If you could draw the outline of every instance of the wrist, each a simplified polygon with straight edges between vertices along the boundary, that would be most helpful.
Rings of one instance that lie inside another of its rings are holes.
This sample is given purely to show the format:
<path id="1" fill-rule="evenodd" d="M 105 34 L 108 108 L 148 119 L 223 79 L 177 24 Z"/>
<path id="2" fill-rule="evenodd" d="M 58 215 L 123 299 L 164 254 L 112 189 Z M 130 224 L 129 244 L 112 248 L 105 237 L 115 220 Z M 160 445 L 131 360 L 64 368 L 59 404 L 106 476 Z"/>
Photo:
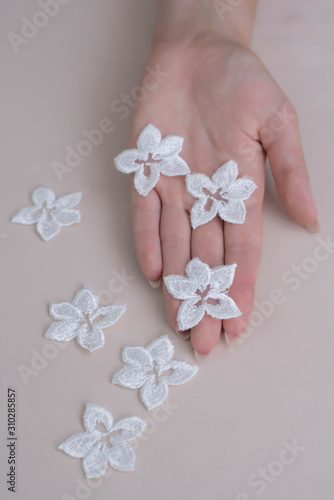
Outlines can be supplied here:
<path id="1" fill-rule="evenodd" d="M 158 10 L 156 26 L 153 40 L 155 44 L 166 42 L 182 40 L 187 41 L 192 41 L 204 38 L 216 37 L 228 40 L 246 47 L 250 45 L 253 22 L 257 0 L 225 0 L 158 0 Z"/>

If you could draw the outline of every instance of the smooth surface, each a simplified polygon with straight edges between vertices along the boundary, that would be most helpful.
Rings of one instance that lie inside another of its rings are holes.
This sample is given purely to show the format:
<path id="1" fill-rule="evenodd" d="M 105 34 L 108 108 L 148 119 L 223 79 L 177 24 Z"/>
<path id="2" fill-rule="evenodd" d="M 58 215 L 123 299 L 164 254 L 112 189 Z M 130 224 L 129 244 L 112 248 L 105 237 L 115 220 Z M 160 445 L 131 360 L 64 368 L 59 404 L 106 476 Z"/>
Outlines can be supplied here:
<path id="1" fill-rule="evenodd" d="M 334 349 L 333 330 L 334 247 L 319 249 L 319 240 L 334 239 L 333 216 L 333 90 L 334 86 L 333 29 L 334 3 L 328 0 L 317 2 L 290 0 L 260 2 L 254 34 L 253 46 L 298 110 L 306 158 L 319 211 L 321 235 L 313 235 L 290 221 L 277 200 L 270 174 L 265 202 L 263 247 L 252 332 L 233 347 L 222 338 L 218 348 L 205 360 L 193 381 L 169 391 L 168 406 L 149 413 L 139 401 L 138 393 L 111 384 L 110 378 L 121 366 L 120 352 L 124 344 L 143 345 L 168 332 L 175 344 L 176 358 L 197 364 L 189 343 L 178 338 L 167 325 L 160 288 L 154 290 L 142 276 L 135 257 L 131 228 L 128 179 L 113 168 L 113 157 L 126 147 L 130 117 L 123 119 L 109 106 L 137 85 L 149 49 L 155 2 L 123 0 L 70 1 L 15 54 L 6 34 L 21 31 L 23 17 L 30 19 L 40 8 L 37 2 L 18 0 L 14 3 L 1 1 L 1 123 L 0 244 L 1 286 L 0 497 L 24 500 L 92 499 L 245 500 L 259 498 L 274 500 L 329 500 L 333 498 L 334 408 Z M 57 450 L 57 446 L 72 433 L 83 431 L 82 416 L 86 401 L 102 404 L 117 418 L 135 414 L 149 421 L 147 437 L 136 446 L 136 467 L 133 473 L 113 472 L 107 479 L 86 483 L 80 461 Z M 52 301 L 71 300 L 83 283 L 89 284 L 107 300 L 125 302 L 129 309 L 120 322 L 105 331 L 106 346 L 92 354 L 83 350 L 73 340 L 63 349 L 48 348 L 43 333 L 50 323 L 48 304 Z M 48 244 L 41 240 L 33 227 L 9 224 L 18 209 L 29 204 L 30 192 L 41 183 L 50 187 L 58 195 L 82 190 L 82 223 L 65 229 Z M 65 161 L 66 145 L 75 148 L 84 137 L 81 131 L 94 129 L 103 118 L 111 119 L 115 128 L 69 173 L 64 174 L 62 183 L 57 178 L 51 164 Z M 17 389 L 17 494 L 6 491 L 6 387 Z M 282 450 L 295 440 L 304 449 L 293 454 Z M 35 372 L 24 381 L 18 370 L 21 364 Z M 124 269 L 129 278 L 122 282 L 113 278 Z"/>

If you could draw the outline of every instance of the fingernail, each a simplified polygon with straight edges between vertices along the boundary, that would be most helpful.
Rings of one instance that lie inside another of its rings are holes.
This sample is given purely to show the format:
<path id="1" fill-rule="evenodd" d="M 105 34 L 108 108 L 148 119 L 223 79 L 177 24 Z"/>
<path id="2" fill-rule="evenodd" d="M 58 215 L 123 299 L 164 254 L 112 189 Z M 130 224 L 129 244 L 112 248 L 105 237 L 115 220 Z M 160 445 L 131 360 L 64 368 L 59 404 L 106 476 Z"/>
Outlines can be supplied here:
<path id="1" fill-rule="evenodd" d="M 189 339 L 191 335 L 191 334 L 190 330 L 186 331 L 177 331 L 175 332 L 178 337 L 182 340 L 186 340 L 185 341 Z"/>
<path id="2" fill-rule="evenodd" d="M 308 230 L 312 233 L 319 233 L 320 229 L 320 226 L 318 220 L 313 224 L 308 226 L 306 226 Z"/>
<path id="3" fill-rule="evenodd" d="M 237 337 L 235 337 L 229 336 L 225 331 L 224 334 L 226 341 L 229 345 L 235 345 L 233 344 L 237 342 Z"/>
<path id="4" fill-rule="evenodd" d="M 195 350 L 194 349 L 194 353 L 196 360 L 197 358 L 197 361 L 201 362 L 205 360 L 209 355 L 211 353 L 202 354 L 198 352 Z"/>
<path id="5" fill-rule="evenodd" d="M 161 283 L 161 278 L 157 279 L 159 280 L 153 281 L 148 279 L 148 281 L 151 286 L 151 287 L 155 288 L 155 289 L 159 287 Z"/>

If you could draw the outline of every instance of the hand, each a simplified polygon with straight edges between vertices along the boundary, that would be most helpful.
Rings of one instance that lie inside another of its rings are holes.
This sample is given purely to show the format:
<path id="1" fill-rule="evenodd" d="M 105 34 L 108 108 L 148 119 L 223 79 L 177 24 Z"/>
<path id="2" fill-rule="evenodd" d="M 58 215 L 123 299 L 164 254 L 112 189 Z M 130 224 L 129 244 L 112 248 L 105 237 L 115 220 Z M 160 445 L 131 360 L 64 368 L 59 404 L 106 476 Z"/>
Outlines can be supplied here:
<path id="1" fill-rule="evenodd" d="M 184 177 L 171 177 L 161 176 L 154 190 L 145 197 L 140 196 L 132 186 L 132 205 L 134 236 L 137 254 L 144 275 L 151 281 L 158 280 L 161 275 L 182 274 L 189 259 L 197 256 L 212 267 L 224 264 L 237 263 L 235 278 L 229 294 L 243 313 L 240 317 L 222 321 L 206 316 L 191 330 L 191 341 L 195 351 L 202 354 L 210 352 L 217 344 L 223 327 L 228 337 L 236 337 L 245 329 L 252 310 L 255 284 L 261 249 L 261 216 L 265 182 L 265 160 L 268 156 L 280 200 L 292 218 L 301 225 L 316 227 L 317 214 L 311 191 L 301 145 L 296 114 L 291 104 L 254 53 L 232 37 L 205 30 L 198 36 L 174 36 L 156 40 L 147 65 L 154 67 L 158 66 L 168 74 L 156 89 L 135 109 L 131 131 L 130 147 L 135 147 L 138 135 L 149 122 L 160 128 L 163 137 L 170 134 L 182 136 L 185 140 L 180 155 L 188 164 L 192 172 L 202 172 L 209 176 L 231 158 L 239 164 L 239 177 L 246 175 L 252 178 L 258 187 L 245 203 L 247 211 L 245 224 L 239 225 L 223 222 L 217 217 L 205 225 L 191 230 L 189 216 L 194 200 L 186 190 Z M 168 320 L 173 329 L 177 329 L 176 317 L 180 302 L 169 295 L 164 286 L 164 294 Z"/>

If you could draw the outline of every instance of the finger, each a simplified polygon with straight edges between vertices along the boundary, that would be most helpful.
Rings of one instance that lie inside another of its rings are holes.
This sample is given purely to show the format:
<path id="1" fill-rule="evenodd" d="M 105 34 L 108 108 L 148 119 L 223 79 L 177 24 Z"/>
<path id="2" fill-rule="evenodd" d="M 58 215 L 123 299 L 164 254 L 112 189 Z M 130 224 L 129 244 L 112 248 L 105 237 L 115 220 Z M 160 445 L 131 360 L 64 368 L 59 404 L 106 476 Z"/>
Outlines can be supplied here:
<path id="1" fill-rule="evenodd" d="M 282 112 L 276 112 L 276 116 L 271 119 L 271 126 L 263 128 L 260 132 L 261 141 L 267 153 L 276 186 L 277 193 L 283 205 L 289 214 L 297 223 L 307 226 L 314 226 L 317 222 L 317 212 L 314 200 L 312 195 L 310 183 L 302 149 L 297 116 L 295 111 L 290 103 L 286 103 Z M 267 132 L 271 129 L 271 133 Z"/>
<path id="2" fill-rule="evenodd" d="M 190 225 L 189 216 L 182 203 L 174 202 L 163 202 L 162 206 L 160 235 L 161 239 L 163 263 L 163 275 L 167 276 L 171 274 L 178 274 L 183 275 L 186 266 L 190 258 Z M 180 305 L 180 301 L 172 297 L 164 286 L 164 294 L 167 316 L 169 322 L 173 329 L 177 330 L 177 313 Z"/>
<path id="3" fill-rule="evenodd" d="M 262 206 L 264 191 L 264 164 L 263 163 L 254 168 L 252 178 L 258 187 L 251 196 L 245 203 L 247 212 L 244 224 L 233 224 L 224 222 L 225 264 L 237 264 L 234 281 L 229 291 L 229 295 L 235 302 L 242 313 L 239 317 L 223 321 L 223 327 L 226 335 L 233 337 L 238 336 L 247 326 L 252 310 L 254 300 L 256 277 L 259 264 L 261 249 L 262 227 Z M 244 173 L 249 175 L 251 169 L 247 169 Z"/>
<path id="4" fill-rule="evenodd" d="M 136 252 L 143 274 L 151 281 L 157 281 L 161 277 L 162 269 L 162 256 L 159 230 L 160 222 L 161 204 L 159 196 L 154 189 L 145 197 L 139 195 L 132 184 L 132 221 Z"/>
<path id="5" fill-rule="evenodd" d="M 191 248 L 192 258 L 198 257 L 211 267 L 216 267 L 222 265 L 224 261 L 224 250 L 223 227 L 221 220 L 217 217 L 205 225 L 199 227 L 192 231 Z M 205 315 L 198 325 L 193 327 L 191 333 L 191 342 L 195 351 L 200 354 L 208 354 L 217 344 L 220 337 L 222 326 L 222 321 L 211 317 L 212 316 Z"/>

